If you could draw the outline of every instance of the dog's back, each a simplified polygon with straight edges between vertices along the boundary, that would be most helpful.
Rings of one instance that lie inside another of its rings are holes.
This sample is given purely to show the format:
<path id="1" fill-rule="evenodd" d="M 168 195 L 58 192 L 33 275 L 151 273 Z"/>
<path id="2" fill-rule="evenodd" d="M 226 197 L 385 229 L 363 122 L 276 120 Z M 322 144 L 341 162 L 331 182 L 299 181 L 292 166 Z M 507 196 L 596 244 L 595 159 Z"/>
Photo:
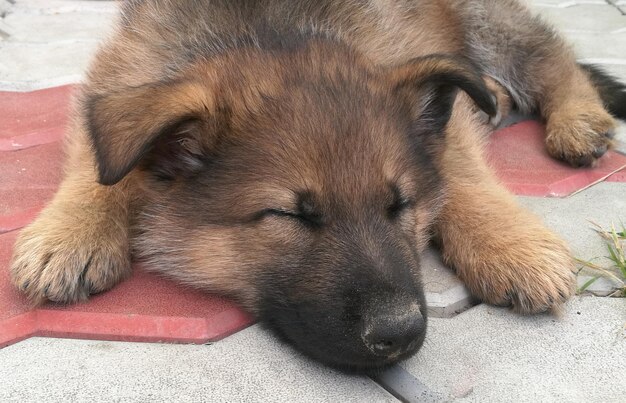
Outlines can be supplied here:
<path id="1" fill-rule="evenodd" d="M 419 56 L 438 53 L 453 53 L 461 51 L 463 46 L 458 13 L 444 1 L 435 0 L 408 2 L 401 1 L 313 0 L 283 0 L 239 1 L 221 0 L 206 1 L 170 0 L 142 0 L 125 2 L 122 12 L 121 23 L 116 34 L 97 56 L 89 75 L 90 90 L 100 92 L 172 78 L 190 63 L 201 58 L 210 58 L 230 50 L 248 47 L 267 48 L 288 48 L 314 36 L 344 42 L 360 51 L 378 63 L 387 65 L 398 64 Z"/>

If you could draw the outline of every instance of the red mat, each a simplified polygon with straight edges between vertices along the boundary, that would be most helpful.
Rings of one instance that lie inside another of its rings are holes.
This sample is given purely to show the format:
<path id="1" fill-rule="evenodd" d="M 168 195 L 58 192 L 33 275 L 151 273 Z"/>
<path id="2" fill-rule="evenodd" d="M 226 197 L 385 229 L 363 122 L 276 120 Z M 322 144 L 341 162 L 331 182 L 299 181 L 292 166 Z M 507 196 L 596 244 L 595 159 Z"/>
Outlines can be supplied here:
<path id="1" fill-rule="evenodd" d="M 494 133 L 487 149 L 488 160 L 500 179 L 510 191 L 518 195 L 563 197 L 584 189 L 610 176 L 614 173 L 626 167 L 626 157 L 618 153 L 611 151 L 601 158 L 595 168 L 573 168 L 562 162 L 552 159 L 548 154 L 544 145 L 544 127 L 536 121 L 525 121 Z M 611 180 L 619 180 L 619 175 Z"/>
<path id="2" fill-rule="evenodd" d="M 21 295 L 8 282 L 8 264 L 18 229 L 29 223 L 52 196 L 61 179 L 62 153 L 60 138 L 66 124 L 71 85 L 29 93 L 0 92 L 0 347 L 35 335 L 113 340 L 181 342 L 200 343 L 220 339 L 251 324 L 253 319 L 231 302 L 219 297 L 183 287 L 145 272 L 139 267 L 135 268 L 133 276 L 110 291 L 92 297 L 89 302 L 70 306 L 47 305 L 33 310 Z M 606 177 L 620 167 L 626 166 L 626 157 L 610 152 L 595 169 L 573 169 L 548 157 L 543 147 L 543 128 L 537 122 L 524 122 L 495 133 L 488 148 L 489 160 L 506 186 L 518 194 L 545 196 L 565 195 L 586 187 Z M 626 181 L 626 175 L 619 173 L 612 176 L 611 180 Z"/>
<path id="3" fill-rule="evenodd" d="M 88 302 L 67 306 L 49 304 L 39 309 L 32 309 L 21 293 L 15 290 L 9 282 L 8 270 L 0 270 L 0 347 L 34 336 L 47 336 L 126 341 L 201 343 L 218 340 L 246 327 L 254 320 L 228 300 L 195 290 L 185 288 L 160 277 L 146 273 L 136 266 L 132 277 L 105 293 L 92 296 Z M 7 268 L 17 231 L 0 235 L 0 267 Z"/>
<path id="4" fill-rule="evenodd" d="M 48 89 L 30 92 L 0 92 L 0 151 L 13 151 L 56 141 L 62 138 L 64 128 L 67 123 L 68 114 L 73 86 L 67 85 Z"/>
<path id="5" fill-rule="evenodd" d="M 0 152 L 0 234 L 20 228 L 33 220 L 36 215 L 53 196 L 62 178 L 62 170 L 63 156 L 61 142 L 57 142 L 46 144 L 12 152 Z"/>
<path id="6" fill-rule="evenodd" d="M 606 181 L 611 182 L 626 182 L 626 169 L 624 169 L 608 177 Z"/>

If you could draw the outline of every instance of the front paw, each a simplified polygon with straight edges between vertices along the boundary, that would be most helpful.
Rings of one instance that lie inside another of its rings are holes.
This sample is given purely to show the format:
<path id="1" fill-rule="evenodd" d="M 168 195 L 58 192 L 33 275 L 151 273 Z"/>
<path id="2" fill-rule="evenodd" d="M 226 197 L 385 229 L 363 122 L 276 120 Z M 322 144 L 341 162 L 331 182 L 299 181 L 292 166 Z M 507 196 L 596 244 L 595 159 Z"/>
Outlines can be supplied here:
<path id="1" fill-rule="evenodd" d="M 549 153 L 554 157 L 564 161 L 575 167 L 590 166 L 612 146 L 611 140 L 616 126 L 614 119 L 599 105 L 580 104 L 573 107 L 564 107 L 551 115 L 547 122 L 546 146 Z"/>
<path id="2" fill-rule="evenodd" d="M 109 289 L 129 273 L 131 264 L 126 231 L 119 228 L 111 228 L 112 224 L 100 225 L 87 219 L 78 220 L 72 215 L 50 218 L 45 211 L 40 218 L 21 232 L 15 245 L 13 257 L 10 269 L 12 281 L 16 287 L 26 294 L 31 301 L 39 305 L 47 300 L 63 303 L 68 303 L 87 299 L 89 295 Z"/>
<path id="3" fill-rule="evenodd" d="M 482 249 L 477 257 L 474 267 L 459 273 L 472 293 L 487 303 L 502 306 L 511 306 L 516 311 L 523 314 L 539 313 L 558 307 L 574 294 L 576 283 L 573 258 L 564 243 L 549 233 L 547 237 L 525 240 L 511 243 L 507 249 L 505 245 L 499 245 L 494 249 Z"/>

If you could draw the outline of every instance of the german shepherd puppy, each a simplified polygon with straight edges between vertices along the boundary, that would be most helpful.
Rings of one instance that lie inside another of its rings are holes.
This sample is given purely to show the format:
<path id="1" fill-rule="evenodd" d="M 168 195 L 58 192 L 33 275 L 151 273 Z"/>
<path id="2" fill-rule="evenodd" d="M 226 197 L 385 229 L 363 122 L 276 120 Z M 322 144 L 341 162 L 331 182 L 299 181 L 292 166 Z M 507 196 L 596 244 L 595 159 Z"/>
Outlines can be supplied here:
<path id="1" fill-rule="evenodd" d="M 580 67 L 564 41 L 516 0 L 136 0 L 124 2 L 116 33 L 97 54 L 82 89 L 67 138 L 67 175 L 55 197 L 34 223 L 23 230 L 17 242 L 11 268 L 13 282 L 34 301 L 74 302 L 108 289 L 130 274 L 132 257 L 147 262 L 150 269 L 184 283 L 232 297 L 304 353 L 336 367 L 359 370 L 384 366 L 416 353 L 425 338 L 426 306 L 420 280 L 420 253 L 431 237 L 441 244 L 443 257 L 476 296 L 491 304 L 510 305 L 520 313 L 542 312 L 562 303 L 574 292 L 573 261 L 565 244 L 530 213 L 520 208 L 494 177 L 483 158 L 481 148 L 487 134 L 512 105 L 524 112 L 539 111 L 547 123 L 546 147 L 553 156 L 575 165 L 590 165 L 607 150 L 615 121 L 606 109 L 625 117 L 624 87 L 596 69 Z"/>

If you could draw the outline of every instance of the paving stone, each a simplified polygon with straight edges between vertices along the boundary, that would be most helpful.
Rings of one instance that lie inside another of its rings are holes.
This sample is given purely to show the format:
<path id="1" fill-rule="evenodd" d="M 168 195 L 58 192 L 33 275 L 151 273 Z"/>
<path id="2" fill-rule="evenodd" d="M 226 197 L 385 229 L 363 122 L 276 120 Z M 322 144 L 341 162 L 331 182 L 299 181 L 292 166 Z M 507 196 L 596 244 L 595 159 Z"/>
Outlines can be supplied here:
<path id="1" fill-rule="evenodd" d="M 622 13 L 626 15 L 626 1 L 622 0 L 606 0 L 608 1 L 621 11 Z"/>
<path id="2" fill-rule="evenodd" d="M 455 274 L 453 270 L 445 266 L 441 260 L 440 253 L 432 247 L 425 252 L 421 263 L 422 267 L 422 280 L 428 307 L 428 312 L 430 317 L 451 317 L 461 312 L 478 303 L 476 299 L 472 297 L 467 289 Z"/>
<path id="3" fill-rule="evenodd" d="M 0 18 L 4 18 L 10 11 L 14 6 L 12 3 L 7 0 L 0 0 Z"/>
<path id="4" fill-rule="evenodd" d="M 575 256 L 584 260 L 591 261 L 602 266 L 610 267 L 610 262 L 605 258 L 608 254 L 606 244 L 595 231 L 592 223 L 595 223 L 608 230 L 614 224 L 619 227 L 622 221 L 626 223 L 626 183 L 613 183 L 605 182 L 593 186 L 581 192 L 567 198 L 560 199 L 519 197 L 519 203 L 540 216 L 548 227 L 552 229 L 568 242 Z M 593 289 L 596 293 L 609 294 L 620 284 L 612 281 L 602 281 L 595 285 Z M 579 279 L 579 286 L 589 279 L 589 276 L 596 276 L 597 272 L 586 268 Z"/>
<path id="5" fill-rule="evenodd" d="M 564 8 L 573 7 L 577 5 L 584 4 L 602 5 L 606 5 L 606 0 L 526 0 L 526 3 L 529 3 L 530 5 L 539 9 L 543 7 Z"/>
<path id="6" fill-rule="evenodd" d="M 548 315 L 521 317 L 505 309 L 481 305 L 451 319 L 431 319 L 427 339 L 419 354 L 401 365 L 432 392 L 446 397 L 445 401 L 474 402 L 496 402 L 509 401 L 522 402 L 555 401 L 615 402 L 623 400 L 625 368 L 620 358 L 626 356 L 625 300 L 590 297 L 575 297 L 567 305 L 561 318 Z"/>
<path id="7" fill-rule="evenodd" d="M 298 355 L 294 350 L 280 342 L 272 335 L 256 325 L 219 342 L 204 346 L 125 343 L 33 338 L 0 351 L 0 400 L 25 402 L 110 401 L 245 402 L 265 401 L 270 402 L 392 402 L 396 400 L 367 377 L 342 374 Z"/>
<path id="8" fill-rule="evenodd" d="M 171 281 L 148 273 L 139 266 L 134 267 L 132 276 L 108 292 L 92 296 L 88 302 L 65 306 L 49 303 L 35 310 L 30 305 L 10 284 L 8 268 L 17 231 L 0 235 L 0 348 L 33 336 L 45 336 L 108 340 L 198 343 L 221 339 L 251 324 L 253 319 L 231 302 L 223 298 L 175 284 Z"/>
<path id="9" fill-rule="evenodd" d="M 595 33 L 577 32 L 566 32 L 565 37 L 574 45 L 574 49 L 579 59 L 588 59 L 621 61 L 626 65 L 626 29 L 620 33 L 602 32 Z M 602 43 L 602 47 L 597 45 Z M 626 21 L 626 17 L 622 17 Z"/>
<path id="10" fill-rule="evenodd" d="M 626 28 L 626 18 L 614 7 L 605 3 L 595 4 L 577 4 L 570 7 L 549 7 L 535 8 L 545 20 L 549 22 L 564 32 L 614 32 Z"/>
<path id="11" fill-rule="evenodd" d="M 433 392 L 411 374 L 399 365 L 393 365 L 392 367 L 371 376 L 372 379 L 395 397 L 404 402 L 410 403 L 427 402 L 432 402 L 445 401 L 444 396 Z"/>
<path id="12" fill-rule="evenodd" d="M 544 127 L 536 121 L 525 121 L 498 131 L 491 136 L 486 152 L 488 160 L 500 179 L 507 188 L 518 195 L 546 196 L 564 196 L 589 186 L 604 179 L 613 173 L 626 166 L 626 156 L 613 152 L 609 152 L 599 160 L 597 166 L 593 168 L 576 169 L 549 156 L 544 145 Z"/>
<path id="13" fill-rule="evenodd" d="M 16 92 L 0 92 L 0 151 L 13 151 L 60 140 L 63 134 L 68 121 L 68 115 L 71 97 L 74 92 L 74 86 L 62 86 L 49 89 L 24 93 Z"/>
<path id="14" fill-rule="evenodd" d="M 4 24 L 2 20 L 0 20 L 0 41 L 3 41 L 9 38 L 10 36 L 10 30 L 12 29 L 5 24 Z"/>
<path id="15" fill-rule="evenodd" d="M 90 59 L 97 46 L 96 42 L 58 42 L 47 44 L 26 44 L 1 41 L 0 49 L 0 91 L 26 91 L 80 82 Z"/>
<path id="16" fill-rule="evenodd" d="M 119 1 L 89 0 L 15 0 L 15 4 L 13 7 L 13 12 L 28 12 L 32 14 L 53 14 L 79 12 L 106 13 L 113 14 L 117 13 Z"/>
<path id="17" fill-rule="evenodd" d="M 10 41 L 14 42 L 37 43 L 51 43 L 65 41 L 87 41 L 96 43 L 106 37 L 109 33 L 115 20 L 112 14 L 107 13 L 85 12 L 78 11 L 49 14 L 39 14 L 28 11 L 16 10 L 5 17 L 3 21 L 10 29 Z"/>

